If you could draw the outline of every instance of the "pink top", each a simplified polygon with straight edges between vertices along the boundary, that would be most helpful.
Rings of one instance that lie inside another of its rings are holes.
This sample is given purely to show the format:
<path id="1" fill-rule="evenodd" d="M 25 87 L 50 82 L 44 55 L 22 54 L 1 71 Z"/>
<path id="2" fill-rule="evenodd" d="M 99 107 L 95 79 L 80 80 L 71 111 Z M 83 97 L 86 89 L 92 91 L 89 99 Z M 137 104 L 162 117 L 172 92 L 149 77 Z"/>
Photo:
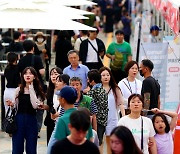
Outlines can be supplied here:
<path id="1" fill-rule="evenodd" d="M 162 135 L 158 134 L 157 134 L 154 136 L 156 141 L 158 154 L 173 154 L 173 150 L 174 146 L 173 142 L 172 133 L 170 130 L 169 132 Z"/>

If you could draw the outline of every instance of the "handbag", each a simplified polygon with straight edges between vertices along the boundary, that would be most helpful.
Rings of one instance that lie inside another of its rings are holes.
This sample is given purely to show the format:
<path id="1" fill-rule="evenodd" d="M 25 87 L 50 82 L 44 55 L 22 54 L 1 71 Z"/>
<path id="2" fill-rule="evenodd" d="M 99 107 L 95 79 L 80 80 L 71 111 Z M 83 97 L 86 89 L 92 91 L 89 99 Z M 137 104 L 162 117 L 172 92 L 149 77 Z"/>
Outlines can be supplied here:
<path id="1" fill-rule="evenodd" d="M 114 60 L 110 62 L 110 68 L 113 70 L 118 70 L 122 68 L 123 62 L 123 54 L 121 52 L 115 51 L 115 55 L 114 53 L 115 57 L 115 59 Z"/>
<path id="2" fill-rule="evenodd" d="M 17 126 L 15 118 L 17 110 L 16 112 L 16 108 L 12 109 L 12 111 L 11 108 L 12 107 L 9 107 L 6 115 L 3 121 L 2 126 L 2 130 L 7 133 L 10 134 L 12 134 L 16 132 L 17 130 Z M 11 112 L 9 115 L 10 109 L 11 110 Z"/>

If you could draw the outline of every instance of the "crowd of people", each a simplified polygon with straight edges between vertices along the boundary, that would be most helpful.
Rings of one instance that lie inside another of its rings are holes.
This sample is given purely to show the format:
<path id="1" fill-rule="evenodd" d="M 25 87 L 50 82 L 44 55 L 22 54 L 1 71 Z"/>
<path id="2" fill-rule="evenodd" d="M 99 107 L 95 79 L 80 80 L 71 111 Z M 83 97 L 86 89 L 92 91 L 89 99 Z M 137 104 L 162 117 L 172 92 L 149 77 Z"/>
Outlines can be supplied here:
<path id="1" fill-rule="evenodd" d="M 82 30 L 78 33 L 74 31 L 55 31 L 53 38 L 52 48 L 55 53 L 55 63 L 56 67 L 49 69 L 51 62 L 51 52 L 50 47 L 47 42 L 47 37 L 39 30 L 32 40 L 28 38 L 22 41 L 20 31 L 14 31 L 13 40 L 7 49 L 7 57 L 8 63 L 4 71 L 7 82 L 4 94 L 4 104 L 6 113 L 9 105 L 13 108 L 17 108 L 16 119 L 18 130 L 12 134 L 12 154 L 23 154 L 24 148 L 27 154 L 37 154 L 37 143 L 43 123 L 46 127 L 47 143 L 47 154 L 54 154 L 58 153 L 71 154 L 96 154 L 103 153 L 103 145 L 106 141 L 106 154 L 146 154 L 150 153 L 155 154 L 173 154 L 173 141 L 172 132 L 176 125 L 177 117 L 177 113 L 160 110 L 160 86 L 157 80 L 152 76 L 152 72 L 154 65 L 150 59 L 144 59 L 139 63 L 132 60 L 132 54 L 130 42 L 132 14 L 136 15 L 141 14 L 142 8 L 142 1 L 138 0 L 135 8 L 129 6 L 129 1 L 123 0 L 119 0 L 109 1 L 103 0 L 97 4 L 101 9 L 104 25 L 104 33 L 114 32 L 113 26 L 118 29 L 118 22 L 122 22 L 124 28 L 115 30 L 115 41 L 110 43 L 106 50 L 104 42 L 97 36 L 102 27 L 100 25 L 98 16 L 98 9 L 88 7 L 86 11 L 95 11 L 95 17 L 90 17 L 90 26 L 96 26 L 94 31 L 88 31 Z M 106 68 L 103 64 L 103 59 L 105 55 L 110 59 L 110 66 Z M 138 72 L 145 79 L 142 81 L 138 79 Z M 169 124 L 165 115 L 169 116 L 171 120 Z M 26 55 L 21 55 L 20 51 L 26 51 Z M 43 122 L 44 111 L 46 112 L 45 118 Z M 72 37 L 75 42 L 71 41 Z"/>

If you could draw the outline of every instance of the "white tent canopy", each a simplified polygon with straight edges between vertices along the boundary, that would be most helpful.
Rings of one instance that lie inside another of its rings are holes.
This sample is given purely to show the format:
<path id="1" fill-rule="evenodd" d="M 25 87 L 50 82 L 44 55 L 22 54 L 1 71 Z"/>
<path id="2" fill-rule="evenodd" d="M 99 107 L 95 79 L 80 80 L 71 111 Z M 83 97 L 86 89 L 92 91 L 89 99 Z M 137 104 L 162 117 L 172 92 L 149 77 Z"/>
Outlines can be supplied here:
<path id="1" fill-rule="evenodd" d="M 0 24 L 0 28 L 20 28 L 41 29 L 48 29 L 69 30 L 96 30 L 93 28 L 71 20 L 74 19 L 88 19 L 88 18 L 82 15 L 87 14 L 91 14 L 89 12 L 61 5 L 58 2 L 57 4 L 52 0 L 52 3 L 48 2 L 42 2 L 34 3 L 33 0 L 32 1 L 28 0 L 15 0 L 11 1 L 7 0 L 8 1 L 1 1 L 0 4 L 0 17 L 1 21 Z M 60 0 L 61 2 L 64 0 Z"/>
<path id="2" fill-rule="evenodd" d="M 88 5 L 92 6 L 90 5 L 97 5 L 97 4 L 91 1 L 87 0 L 32 0 L 33 2 L 38 3 L 53 3 L 66 6 L 77 6 Z"/>
<path id="3" fill-rule="evenodd" d="M 38 29 L 48 29 L 67 30 L 96 30 L 93 28 L 85 25 L 71 20 L 65 17 L 61 16 L 55 16 L 53 17 L 49 15 L 43 16 L 39 14 L 41 13 L 36 13 L 36 16 L 31 17 L 32 15 L 27 13 L 21 14 L 23 13 L 10 13 L 5 15 L 4 17 L 2 12 L 0 12 L 1 21 L 0 23 L 0 27 L 3 28 L 19 28 Z"/>

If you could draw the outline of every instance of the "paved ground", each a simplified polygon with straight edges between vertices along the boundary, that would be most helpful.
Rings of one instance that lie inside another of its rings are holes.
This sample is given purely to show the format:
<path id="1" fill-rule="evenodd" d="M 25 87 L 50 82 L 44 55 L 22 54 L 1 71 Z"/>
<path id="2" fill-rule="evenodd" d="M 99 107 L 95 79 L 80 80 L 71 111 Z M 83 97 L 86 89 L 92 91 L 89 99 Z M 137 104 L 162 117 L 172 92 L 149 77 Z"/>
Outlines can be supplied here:
<path id="1" fill-rule="evenodd" d="M 12 146 L 11 137 L 9 137 L 9 135 L 1 131 L 0 132 L 0 154 L 10 154 L 12 152 L 11 148 Z M 46 127 L 43 125 L 41 132 L 41 137 L 42 138 L 38 139 L 38 144 L 37 153 L 40 154 L 46 154 L 46 148 L 47 150 L 46 141 Z M 108 34 L 106 37 L 101 31 L 99 34 L 99 38 L 101 38 L 104 42 L 106 46 L 107 47 L 109 43 L 111 43 L 114 38 L 113 36 L 112 38 L 112 34 Z M 104 63 L 107 67 L 109 64 L 109 59 L 106 57 L 105 56 Z M 55 66 L 54 65 L 54 54 L 53 52 L 52 59 L 52 63 L 51 67 Z M 104 152 L 104 154 L 107 153 L 105 152 Z M 107 150 L 103 150 L 105 151 Z"/>

